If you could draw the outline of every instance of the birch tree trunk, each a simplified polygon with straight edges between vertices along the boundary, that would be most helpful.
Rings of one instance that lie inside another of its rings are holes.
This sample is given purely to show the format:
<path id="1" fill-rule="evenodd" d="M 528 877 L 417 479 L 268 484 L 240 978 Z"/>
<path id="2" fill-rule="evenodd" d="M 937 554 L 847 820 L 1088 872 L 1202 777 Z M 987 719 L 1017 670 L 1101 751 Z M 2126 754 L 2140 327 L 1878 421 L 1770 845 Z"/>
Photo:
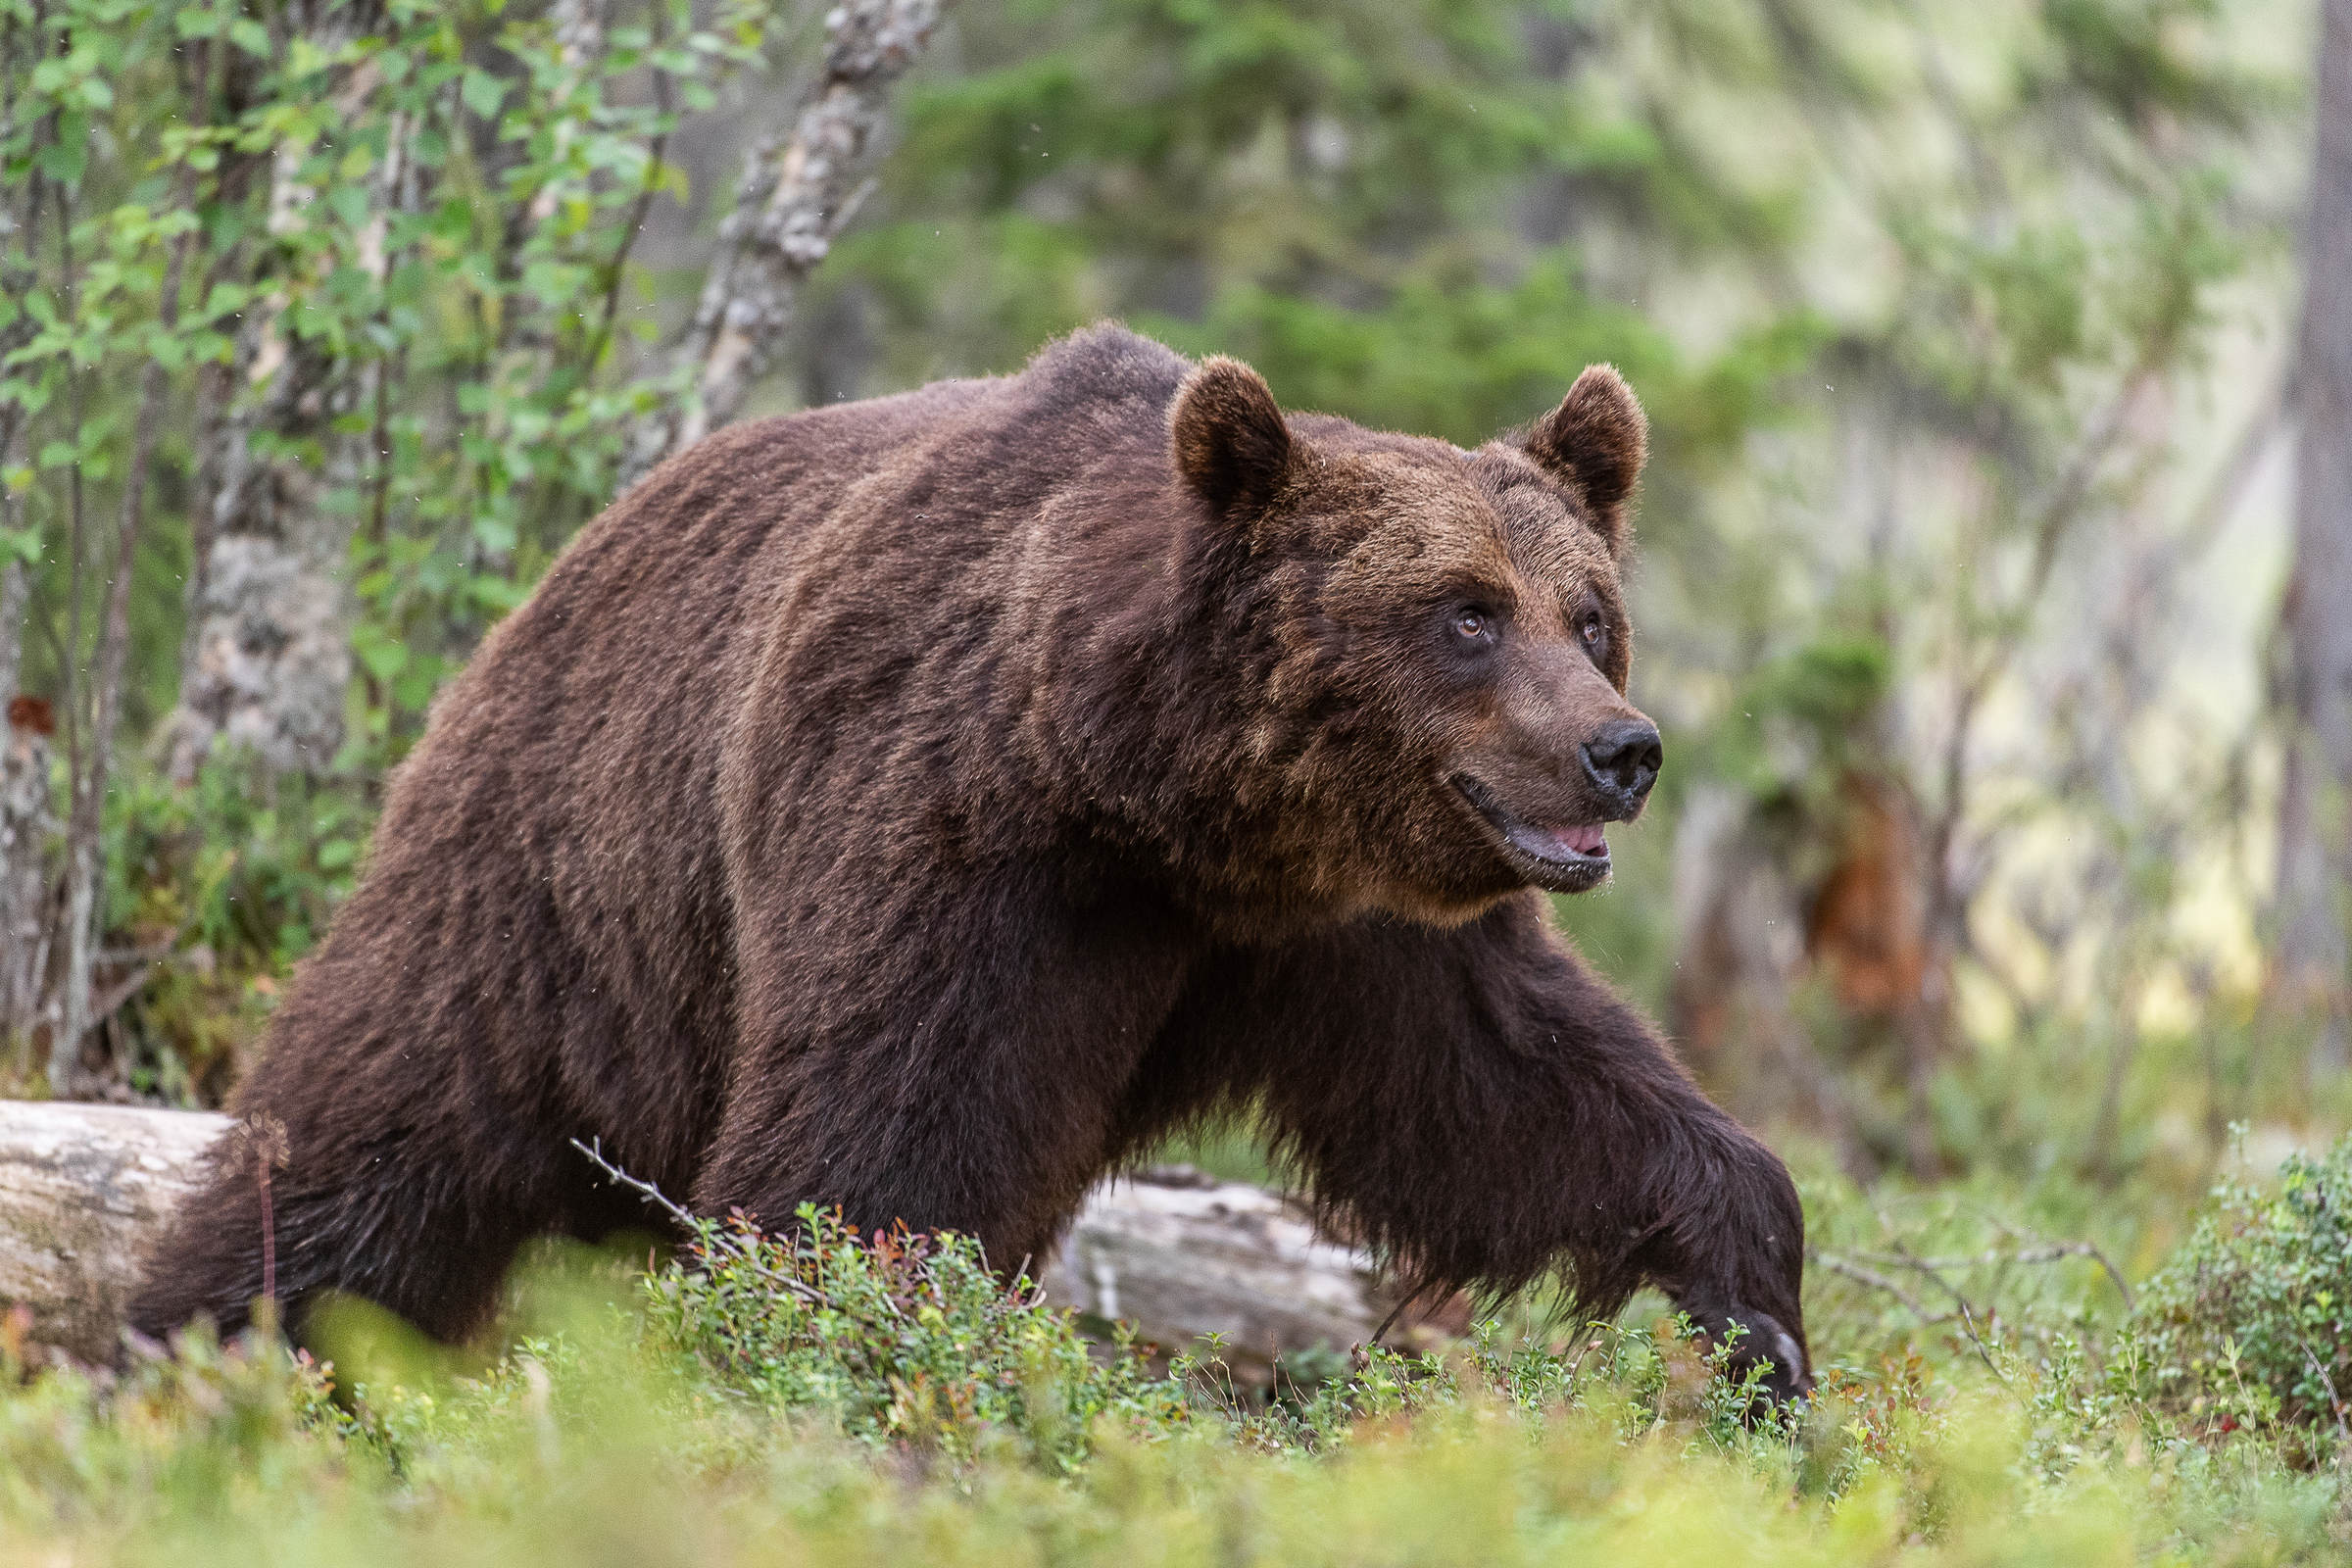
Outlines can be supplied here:
<path id="1" fill-rule="evenodd" d="M 6 539 L 0 538 L 0 1051 L 12 1050 L 28 1038 L 37 1018 L 47 954 L 48 841 L 55 827 L 50 782 L 51 707 L 21 692 L 23 651 L 29 610 L 30 584 L 27 566 Z M 0 356 L 13 353 L 30 340 L 37 322 L 24 304 L 38 272 L 31 261 L 43 197 L 42 178 L 34 173 L 0 211 L 0 243 L 6 246 L 0 280 L 15 308 L 15 319 L 0 331 Z M 0 406 L 0 466 L 14 464 L 25 415 L 20 404 Z M 0 486 L 0 535 L 13 535 L 24 526 L 24 505 L 18 493 Z"/>
<path id="2" fill-rule="evenodd" d="M 322 503 L 331 483 L 294 453 L 324 444 L 338 469 L 349 469 L 356 438 L 331 436 L 332 421 L 368 396 L 353 371 L 319 343 L 293 336 L 283 316 L 288 297 L 281 291 L 257 301 L 238 336 L 235 402 L 214 426 L 201 465 L 216 480 L 211 514 L 198 529 L 178 700 L 160 739 L 172 776 L 184 785 L 218 745 L 249 750 L 273 773 L 323 773 L 341 747 L 352 667 L 349 602 L 342 576 L 354 518 L 330 513 Z M 380 14 L 373 0 L 311 0 L 294 8 L 289 23 L 330 56 L 374 26 Z M 320 194 L 295 178 L 303 149 L 288 147 L 274 156 L 269 224 L 273 235 L 292 233 L 313 220 L 309 210 Z M 355 116 L 374 77 L 348 74 L 337 94 L 347 117 Z M 398 149 L 376 172 L 376 184 L 397 178 Z"/>
<path id="3" fill-rule="evenodd" d="M 289 445 L 319 439 L 332 417 L 335 369 L 331 357 L 315 345 L 287 346 L 266 318 L 240 334 L 239 357 L 249 394 L 220 424 L 215 461 L 220 477 L 208 543 L 193 582 L 178 704 L 169 720 L 166 739 L 171 775 L 184 784 L 218 744 L 250 749 L 272 772 L 323 772 L 341 745 L 345 697 L 351 674 L 347 614 L 338 574 L 348 545 L 349 519 L 332 516 L 319 504 L 323 479 L 293 456 L 258 454 L 256 438 L 266 433 Z"/>
<path id="4" fill-rule="evenodd" d="M 50 712 L 46 704 L 20 695 L 8 702 L 5 722 L 0 724 L 0 1053 L 26 1050 L 38 1019 L 48 956 L 49 841 L 56 828 L 51 786 Z M 10 1063 L 22 1069 L 30 1064 L 20 1060 Z M 12 690 L 13 678 L 0 692 Z"/>
<path id="5" fill-rule="evenodd" d="M 827 47 L 822 69 L 789 136 L 781 144 L 757 147 L 747 159 L 736 209 L 724 221 L 693 324 L 679 347 L 674 367 L 691 385 L 684 403 L 648 421 L 638 433 L 620 478 L 623 491 L 660 462 L 735 417 L 791 325 L 795 297 L 871 189 L 863 175 L 886 114 L 889 92 L 925 49 L 943 9 L 942 0 L 846 0 L 827 17 Z"/>
<path id="6" fill-rule="evenodd" d="M 2300 412 L 2294 563 L 2282 612 L 2291 668 L 2287 770 L 2281 801 L 2278 878 L 2277 1001 L 2318 1028 L 2311 1067 L 2338 1071 L 2352 1059 L 2352 0 L 2323 0 L 2318 67 L 2317 139 L 2297 393 Z"/>
<path id="7" fill-rule="evenodd" d="M 47 957 L 48 845 L 55 828 L 50 773 L 52 713 L 48 704 L 20 692 L 23 639 L 29 596 L 28 577 L 21 562 L 12 560 L 0 568 L 0 1061 L 23 1069 L 30 1064 L 9 1059 L 28 1040 L 37 1020 Z M 19 509 L 11 502 L 0 502 L 0 528 L 16 526 Z M 8 448 L 7 432 L 0 432 L 0 462 L 6 461 Z"/>

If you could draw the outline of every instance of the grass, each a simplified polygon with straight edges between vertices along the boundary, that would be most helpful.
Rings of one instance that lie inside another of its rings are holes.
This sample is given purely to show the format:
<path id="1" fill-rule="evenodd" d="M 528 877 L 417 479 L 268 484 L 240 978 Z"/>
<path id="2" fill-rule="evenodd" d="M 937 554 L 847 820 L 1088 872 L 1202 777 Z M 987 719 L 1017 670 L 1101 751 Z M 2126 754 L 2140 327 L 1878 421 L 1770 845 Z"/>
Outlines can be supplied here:
<path id="1" fill-rule="evenodd" d="M 963 1240 L 856 1237 L 815 1213 L 788 1240 L 710 1225 L 696 1248 L 651 1275 L 609 1256 L 549 1252 L 514 1290 L 500 1347 L 466 1360 L 355 1306 L 324 1324 L 331 1365 L 291 1354 L 266 1335 L 223 1348 L 200 1337 L 113 1383 L 55 1371 L 0 1389 L 0 1563 L 428 1562 L 1244 1564 L 2330 1562 L 2352 1555 L 2352 1510 L 2337 1421 L 2295 1355 L 2352 1293 L 2352 1258 L 2332 1218 L 2352 1193 L 2352 1141 L 2269 1182 L 2233 1177 L 2126 1306 L 2100 1258 L 2049 1243 L 2056 1195 L 1980 1186 L 1902 1193 L 1810 1179 L 1818 1257 L 1808 1308 L 1824 1388 L 1802 1418 L 1742 1425 L 1740 1398 L 1650 1302 L 1596 1337 L 1525 1315 L 1440 1358 L 1358 1355 L 1348 1372 L 1259 1408 L 1224 1396 L 1211 1346 L 1167 1373 L 1080 1337 L 1068 1314 L 1000 1291 Z M 2129 1254 L 2131 1221 L 2112 1219 L 2099 1245 Z"/>

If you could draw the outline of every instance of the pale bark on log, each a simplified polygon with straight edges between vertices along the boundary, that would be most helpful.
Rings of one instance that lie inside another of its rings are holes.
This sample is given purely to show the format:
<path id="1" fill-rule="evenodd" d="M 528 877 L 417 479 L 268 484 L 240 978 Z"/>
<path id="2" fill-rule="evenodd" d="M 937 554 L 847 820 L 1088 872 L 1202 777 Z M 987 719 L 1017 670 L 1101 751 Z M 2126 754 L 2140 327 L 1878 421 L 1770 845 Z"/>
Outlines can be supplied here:
<path id="1" fill-rule="evenodd" d="M 2282 612 L 2291 663 L 2290 732 L 2280 814 L 2277 901 L 2278 1000 L 2318 1026 L 2312 1067 L 2336 1072 L 2352 1061 L 2352 0 L 2324 0 L 2318 60 L 2318 124 L 2297 394 L 2300 418 L 2294 562 Z"/>
<path id="2" fill-rule="evenodd" d="M 620 486 L 623 491 L 660 462 L 736 417 L 790 325 L 799 286 L 821 262 L 867 193 L 863 174 L 885 118 L 890 89 L 920 56 L 938 23 L 944 0 L 846 0 L 826 17 L 828 38 L 824 65 L 788 138 L 748 156 L 735 211 L 724 220 L 694 321 L 677 354 L 676 368 L 691 384 L 683 403 L 652 418 L 640 429 L 624 464 Z"/>
<path id="3" fill-rule="evenodd" d="M 86 1363 L 108 1363 L 119 1352 L 122 1309 L 137 1280 L 143 1256 L 173 1206 L 193 1187 L 199 1154 L 232 1125 L 228 1117 L 214 1114 L 69 1102 L 0 1102 L 0 1314 L 22 1305 L 29 1312 L 28 1343 Z"/>
<path id="4" fill-rule="evenodd" d="M 1202 1336 L 1223 1336 L 1222 1358 L 1237 1384 L 1261 1387 L 1271 1378 L 1273 1357 L 1317 1348 L 1343 1351 L 1371 1339 L 1396 1303 L 1373 1257 L 1317 1230 L 1306 1210 L 1277 1193 L 1201 1176 L 1184 1167 L 1161 1167 L 1096 1188 L 1055 1258 L 1030 1261 L 1052 1301 L 1132 1324 L 1142 1339 L 1169 1353 L 1203 1350 Z M 218 1114 L 83 1103 L 0 1101 L 0 1314 L 21 1303 L 30 1311 L 29 1343 L 85 1362 L 105 1362 L 118 1352 L 122 1310 L 173 1204 L 194 1187 L 200 1154 L 235 1124 Z M 1402 1318 L 1386 1343 L 1413 1348 L 1430 1346 L 1465 1323 L 1458 1298 Z"/>
<path id="5" fill-rule="evenodd" d="M 1207 1353 L 1203 1336 L 1220 1336 L 1219 1357 L 1237 1382 L 1263 1387 L 1274 1375 L 1275 1358 L 1313 1348 L 1343 1351 L 1375 1339 L 1398 1301 L 1375 1257 L 1317 1229 L 1305 1208 L 1280 1194 L 1174 1167 L 1156 1167 L 1101 1185 L 1090 1195 L 1060 1250 L 1039 1271 L 1047 1299 L 1130 1325 L 1142 1340 L 1168 1353 Z M 1449 1298 L 1428 1310 L 1400 1313 L 1383 1343 L 1424 1348 L 1467 1325 L 1461 1301 Z"/>

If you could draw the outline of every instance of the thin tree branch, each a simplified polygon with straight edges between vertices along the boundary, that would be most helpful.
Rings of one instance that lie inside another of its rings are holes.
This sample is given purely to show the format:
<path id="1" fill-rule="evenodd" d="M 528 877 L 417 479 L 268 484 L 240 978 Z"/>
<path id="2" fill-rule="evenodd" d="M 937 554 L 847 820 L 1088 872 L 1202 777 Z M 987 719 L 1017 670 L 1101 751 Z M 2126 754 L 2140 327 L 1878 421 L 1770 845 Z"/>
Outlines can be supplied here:
<path id="1" fill-rule="evenodd" d="M 678 348 L 673 369 L 692 386 L 683 405 L 666 410 L 641 427 L 621 474 L 623 490 L 666 457 L 736 417 L 789 327 L 800 286 L 823 260 L 870 188 L 862 175 L 883 122 L 889 91 L 926 47 L 947 0 L 846 0 L 828 16 L 826 59 L 790 135 L 779 148 L 754 150 L 739 185 L 737 209 L 720 227 L 720 251 L 711 266 L 692 327 Z"/>
<path id="2" fill-rule="evenodd" d="M 1924 1323 L 1936 1324 L 1950 1321 L 1955 1314 L 1948 1312 L 1935 1312 L 1902 1285 L 1870 1267 L 1839 1255 L 1808 1249 L 1808 1258 L 1812 1265 L 1841 1276 L 1891 1297 Z"/>

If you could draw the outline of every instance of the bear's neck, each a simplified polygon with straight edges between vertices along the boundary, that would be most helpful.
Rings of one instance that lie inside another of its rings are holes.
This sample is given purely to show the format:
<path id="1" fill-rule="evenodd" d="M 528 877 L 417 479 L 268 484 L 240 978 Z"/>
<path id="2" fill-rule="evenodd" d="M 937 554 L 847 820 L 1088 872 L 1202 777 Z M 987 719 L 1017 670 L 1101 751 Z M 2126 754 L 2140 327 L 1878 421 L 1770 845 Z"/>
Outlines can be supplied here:
<path id="1" fill-rule="evenodd" d="M 1144 874 L 1159 877 L 1174 896 L 1229 939 L 1264 940 L 1347 918 L 1380 903 L 1375 889 L 1353 885 L 1298 791 L 1317 706 L 1306 698 L 1314 653 L 1296 631 L 1310 584 L 1303 564 L 1269 566 L 1211 534 L 1181 496 L 1159 491 L 1111 497 L 1034 534 L 1017 613 L 1032 633 L 1021 730 L 1033 787 L 1055 802 L 1064 824 Z"/>

